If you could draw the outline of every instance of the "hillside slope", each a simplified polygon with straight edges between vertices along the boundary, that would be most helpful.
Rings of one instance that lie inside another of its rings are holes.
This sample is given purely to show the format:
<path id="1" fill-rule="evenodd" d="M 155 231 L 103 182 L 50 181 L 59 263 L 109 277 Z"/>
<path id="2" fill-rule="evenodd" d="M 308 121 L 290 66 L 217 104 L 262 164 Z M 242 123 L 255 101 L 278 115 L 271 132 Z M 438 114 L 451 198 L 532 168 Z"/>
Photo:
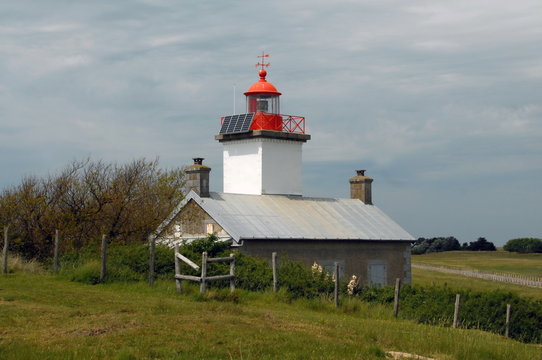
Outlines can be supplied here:
<path id="1" fill-rule="evenodd" d="M 238 292 L 234 297 L 225 292 L 211 292 L 205 299 L 196 294 L 194 288 L 184 295 L 175 294 L 174 281 L 160 282 L 151 290 L 145 283 L 113 284 L 92 286 L 69 282 L 58 277 L 18 273 L 0 277 L 0 358 L 5 359 L 223 359 L 383 359 L 385 351 L 402 351 L 440 359 L 539 359 L 541 350 L 536 346 L 523 344 L 481 331 L 461 330 L 420 325 L 408 321 L 392 319 L 390 308 L 346 300 L 340 309 L 335 309 L 325 300 L 286 302 L 284 294 Z"/>

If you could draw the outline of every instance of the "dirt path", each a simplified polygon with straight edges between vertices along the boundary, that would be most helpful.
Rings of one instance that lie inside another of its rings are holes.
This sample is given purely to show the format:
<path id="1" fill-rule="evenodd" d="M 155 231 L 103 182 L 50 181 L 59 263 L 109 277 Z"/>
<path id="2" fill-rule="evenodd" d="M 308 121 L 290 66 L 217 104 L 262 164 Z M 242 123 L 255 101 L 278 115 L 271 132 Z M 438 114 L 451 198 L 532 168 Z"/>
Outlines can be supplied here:
<path id="1" fill-rule="evenodd" d="M 460 275 L 488 280 L 496 281 L 538 288 L 542 288 L 542 279 L 534 279 L 525 277 L 517 276 L 510 274 L 505 275 L 503 274 L 497 274 L 485 273 L 473 270 L 466 270 L 454 269 L 445 267 L 417 264 L 412 264 L 412 267 L 416 268 L 436 271 Z"/>

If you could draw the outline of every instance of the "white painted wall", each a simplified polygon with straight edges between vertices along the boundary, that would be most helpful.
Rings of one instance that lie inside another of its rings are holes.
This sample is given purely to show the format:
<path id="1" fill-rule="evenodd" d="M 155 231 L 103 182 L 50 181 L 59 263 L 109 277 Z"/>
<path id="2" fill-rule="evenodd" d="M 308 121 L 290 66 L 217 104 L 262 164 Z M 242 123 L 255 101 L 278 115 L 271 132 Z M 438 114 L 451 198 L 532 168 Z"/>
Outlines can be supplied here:
<path id="1" fill-rule="evenodd" d="M 262 174 L 261 143 L 260 139 L 248 139 L 246 140 L 239 140 L 224 142 L 223 159 L 223 191 L 226 193 L 233 193 L 261 195 Z"/>
<path id="2" fill-rule="evenodd" d="M 224 168 L 224 192 L 229 193 L 252 194 L 256 195 L 267 194 L 279 194 L 302 195 L 302 142 L 295 141 L 264 138 L 249 139 L 224 142 L 223 160 Z"/>
<path id="3" fill-rule="evenodd" d="M 263 139 L 262 146 L 263 146 L 262 153 L 262 194 L 279 194 L 302 195 L 302 142 L 273 139 Z"/>

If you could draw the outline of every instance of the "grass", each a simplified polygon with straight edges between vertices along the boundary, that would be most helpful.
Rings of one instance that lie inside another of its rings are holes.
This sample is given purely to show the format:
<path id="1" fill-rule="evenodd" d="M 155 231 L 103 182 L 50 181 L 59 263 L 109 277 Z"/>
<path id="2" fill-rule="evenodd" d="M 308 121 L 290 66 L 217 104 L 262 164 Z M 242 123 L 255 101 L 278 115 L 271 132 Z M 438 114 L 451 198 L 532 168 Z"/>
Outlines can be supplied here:
<path id="1" fill-rule="evenodd" d="M 523 276 L 538 277 L 542 277 L 542 253 L 530 254 L 524 254 L 514 253 L 500 250 L 498 251 L 455 251 L 416 255 L 412 255 L 412 263 L 419 264 L 442 266 L 460 269 L 477 270 L 484 272 L 493 273 L 497 272 L 514 274 Z"/>
<path id="2" fill-rule="evenodd" d="M 507 359 L 539 359 L 540 348 L 476 330 L 462 330 L 414 324 L 409 321 L 394 319 L 388 307 L 345 299 L 339 309 L 335 309 L 328 299 L 300 300 L 289 303 L 283 293 L 255 293 L 239 291 L 231 295 L 224 291 L 211 291 L 204 297 L 198 295 L 196 287 L 188 287 L 184 295 L 175 294 L 174 281 L 158 281 L 155 288 L 151 289 L 143 282 L 105 284 L 92 286 L 71 282 L 59 276 L 30 274 L 17 272 L 0 277 L 0 359 L 262 359 L 382 359 L 385 351 L 402 351 L 444 360 L 455 359 Z"/>
<path id="3" fill-rule="evenodd" d="M 513 253 L 500 250 L 487 252 L 469 251 L 453 251 L 412 256 L 412 263 L 470 270 L 477 270 L 490 273 L 507 273 L 525 276 L 542 277 L 542 254 L 525 254 Z M 475 290 L 489 290 L 500 289 L 514 292 L 520 295 L 542 300 L 542 293 L 541 289 L 500 282 L 480 279 L 422 269 L 413 268 L 412 273 L 413 284 L 429 286 L 434 285 L 445 285 L 456 289 L 467 288 Z"/>
<path id="4" fill-rule="evenodd" d="M 414 285 L 430 286 L 441 285 L 447 286 L 453 289 L 470 289 L 478 291 L 488 291 L 500 289 L 501 290 L 513 292 L 521 296 L 525 296 L 540 300 L 542 300 L 542 292 L 540 288 L 535 288 L 500 282 L 468 277 L 452 274 L 444 273 L 436 271 L 414 268 L 413 266 L 412 271 L 412 281 Z"/>
<path id="5" fill-rule="evenodd" d="M 8 272 L 21 271 L 28 273 L 43 273 L 45 270 L 42 264 L 38 261 L 34 259 L 30 260 L 27 260 L 17 254 L 10 254 L 8 258 L 7 266 Z M 2 261 L 0 259 L 0 264 Z"/>

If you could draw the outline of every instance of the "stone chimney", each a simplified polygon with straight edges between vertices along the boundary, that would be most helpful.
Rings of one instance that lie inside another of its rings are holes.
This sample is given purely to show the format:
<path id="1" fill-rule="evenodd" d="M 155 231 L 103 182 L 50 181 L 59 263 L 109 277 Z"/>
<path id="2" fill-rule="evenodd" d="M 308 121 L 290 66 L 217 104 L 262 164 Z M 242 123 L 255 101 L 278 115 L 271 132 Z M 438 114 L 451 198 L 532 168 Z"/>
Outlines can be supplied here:
<path id="1" fill-rule="evenodd" d="M 371 184 L 373 181 L 373 179 L 364 175 L 365 170 L 356 170 L 357 175 L 349 179 L 350 184 L 351 196 L 352 199 L 358 199 L 362 201 L 368 205 L 372 205 L 372 199 Z"/>
<path id="2" fill-rule="evenodd" d="M 211 170 L 209 167 L 202 165 L 204 158 L 193 158 L 194 163 L 184 169 L 187 176 L 187 180 L 186 184 L 187 192 L 193 190 L 201 197 L 209 197 L 209 174 Z"/>

